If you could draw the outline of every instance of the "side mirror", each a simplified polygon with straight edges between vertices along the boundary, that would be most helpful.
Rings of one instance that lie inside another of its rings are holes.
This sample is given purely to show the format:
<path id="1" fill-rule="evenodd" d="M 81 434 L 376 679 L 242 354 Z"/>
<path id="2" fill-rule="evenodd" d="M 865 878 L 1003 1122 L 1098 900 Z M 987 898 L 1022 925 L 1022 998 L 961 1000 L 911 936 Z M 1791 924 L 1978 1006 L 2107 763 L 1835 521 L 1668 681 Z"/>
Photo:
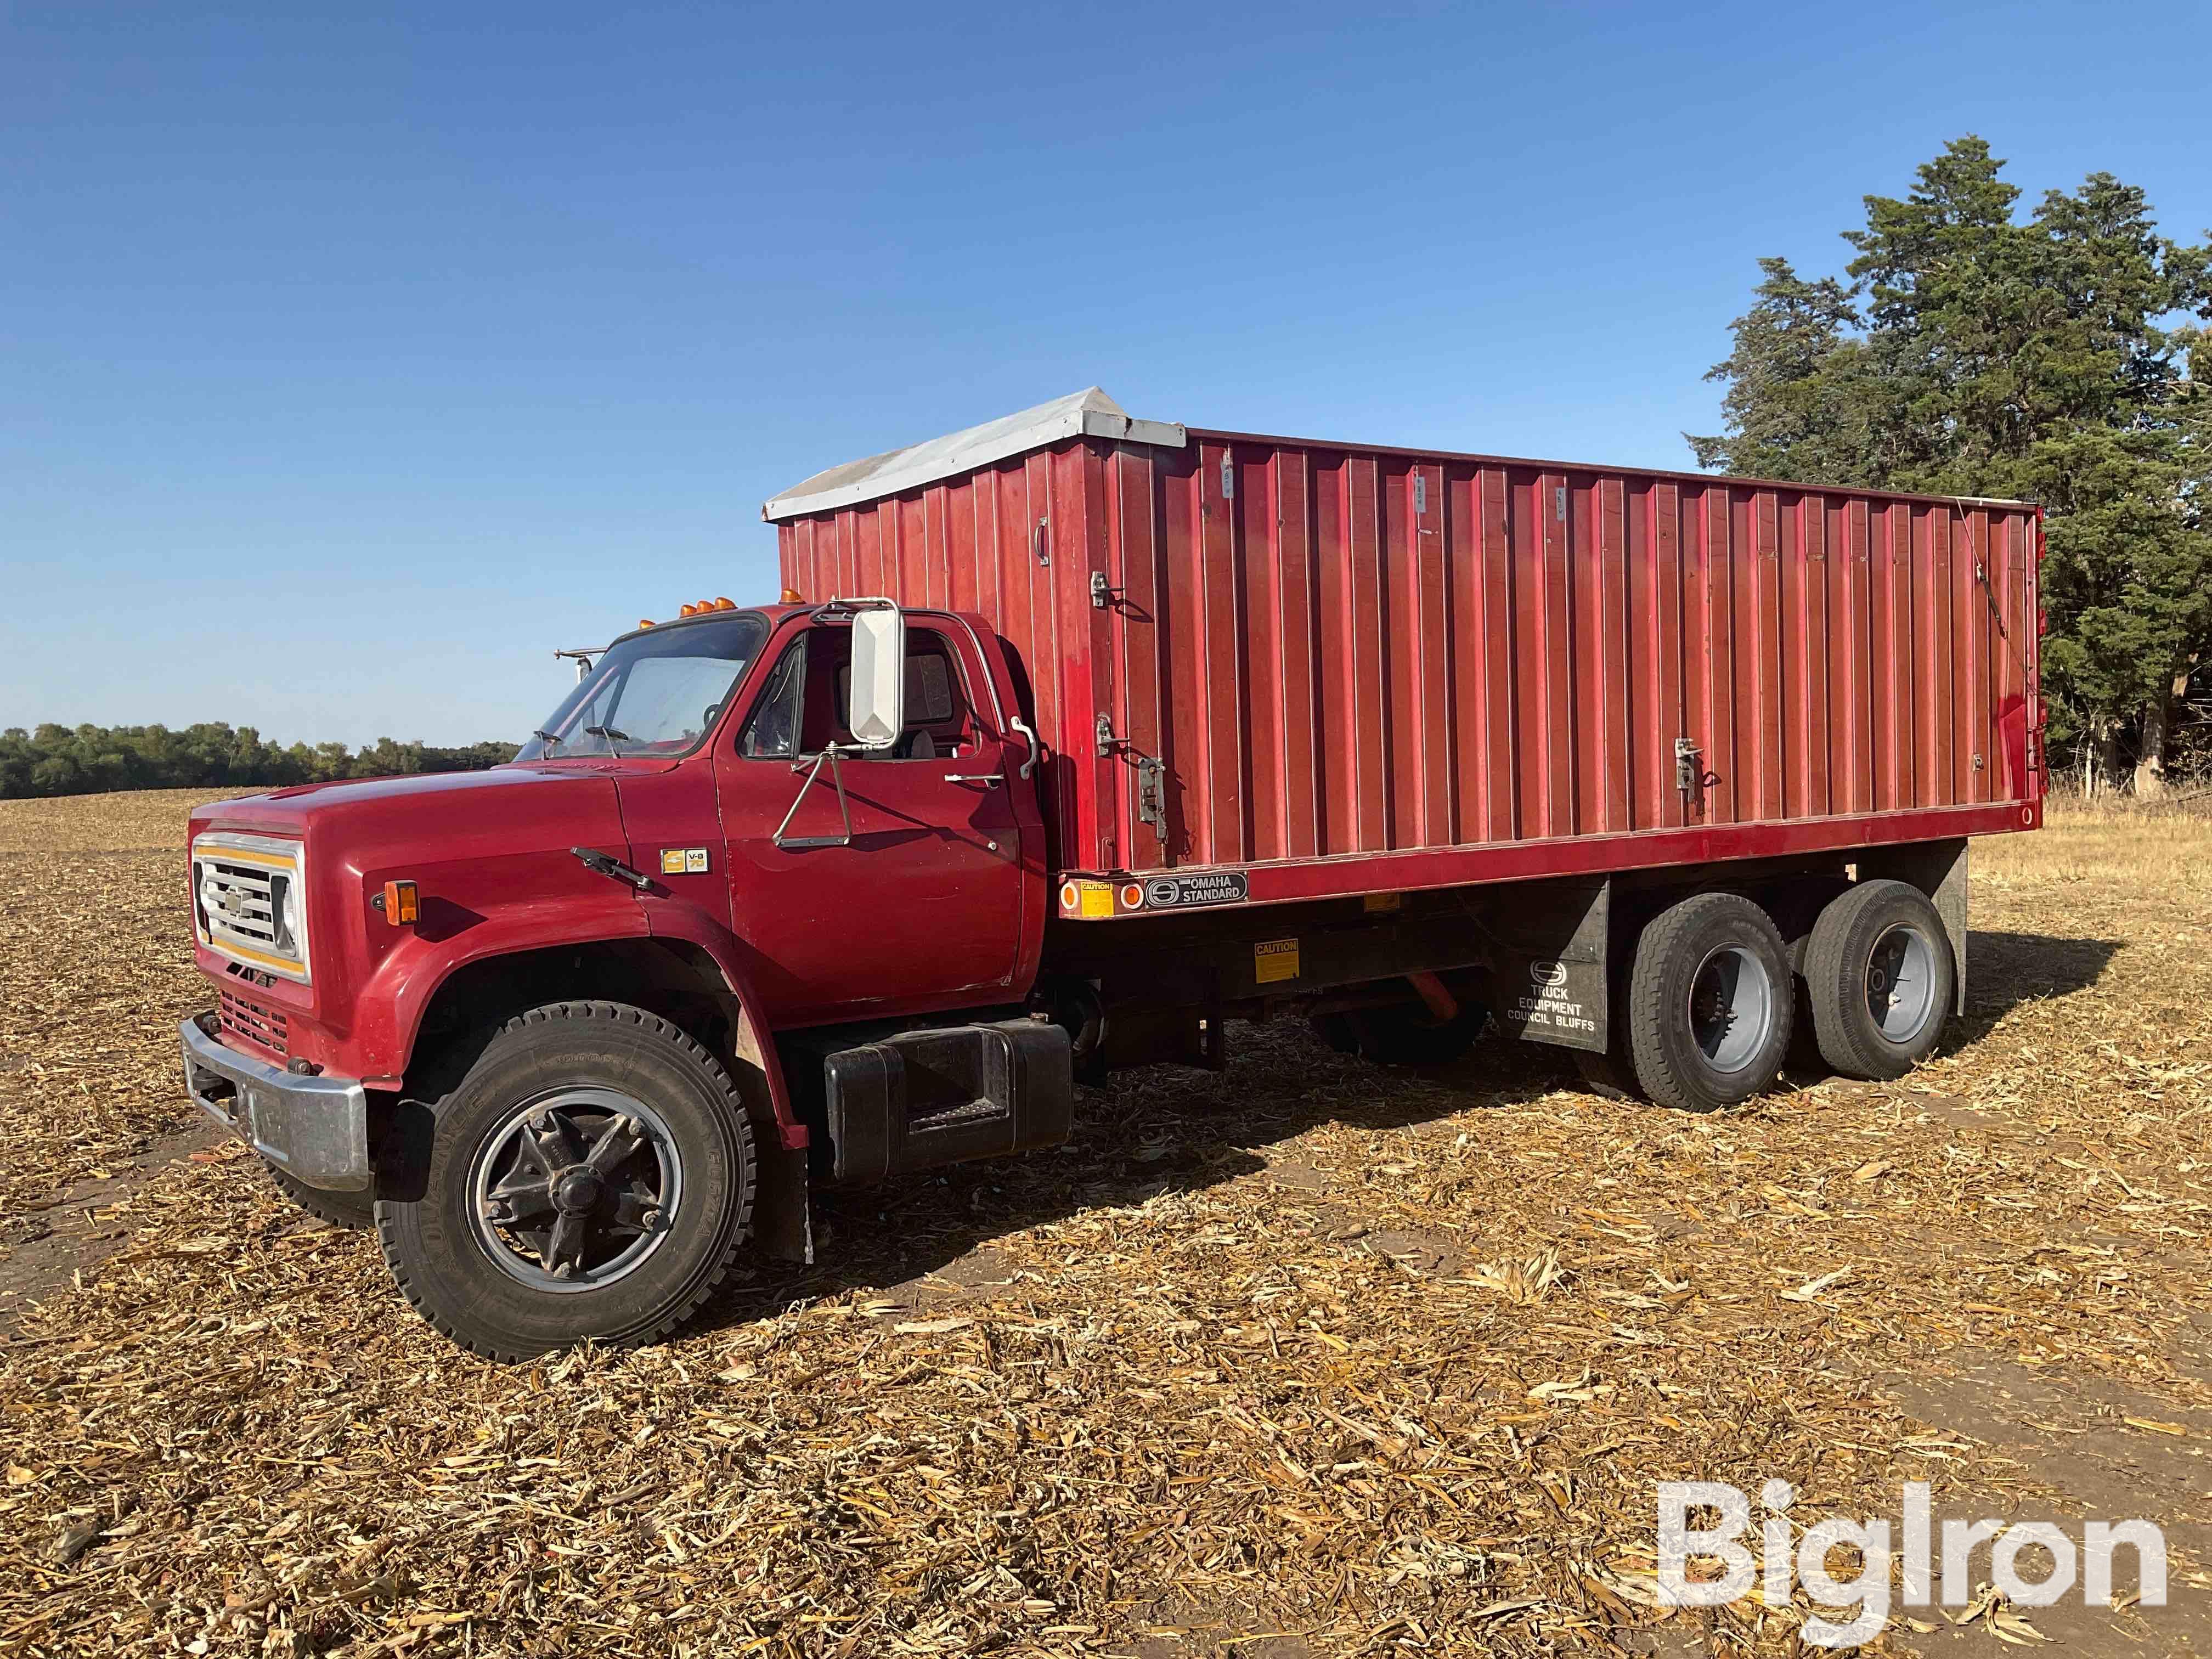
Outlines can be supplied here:
<path id="1" fill-rule="evenodd" d="M 855 612 L 852 619 L 848 729 L 860 750 L 872 751 L 889 750 L 897 743 L 904 732 L 905 648 L 903 614 L 896 605 L 884 605 Z"/>

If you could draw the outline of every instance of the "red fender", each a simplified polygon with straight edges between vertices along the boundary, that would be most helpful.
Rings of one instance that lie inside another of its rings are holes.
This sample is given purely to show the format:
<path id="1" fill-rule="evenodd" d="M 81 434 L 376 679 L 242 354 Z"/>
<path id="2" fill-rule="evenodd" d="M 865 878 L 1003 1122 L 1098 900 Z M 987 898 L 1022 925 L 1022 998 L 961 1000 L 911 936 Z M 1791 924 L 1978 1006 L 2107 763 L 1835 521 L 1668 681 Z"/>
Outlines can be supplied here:
<path id="1" fill-rule="evenodd" d="M 810 1144 L 809 1130 L 793 1114 L 771 1029 L 764 1018 L 753 985 L 752 950 L 740 937 L 691 902 L 641 893 L 636 905 L 651 938 L 681 941 L 697 946 L 714 961 L 732 995 L 737 1000 L 745 1025 L 737 1040 L 738 1055 L 758 1066 L 765 1077 L 782 1145 L 787 1151 L 804 1151 Z"/>
<path id="2" fill-rule="evenodd" d="M 737 1038 L 739 1056 L 758 1065 L 764 1076 L 781 1143 L 787 1151 L 802 1151 L 810 1143 L 806 1127 L 795 1118 L 777 1051 L 750 983 L 746 950 L 735 936 L 689 904 L 632 895 L 611 884 L 604 898 L 570 896 L 501 908 L 449 935 L 407 933 L 384 957 L 354 1003 L 363 1017 L 349 1045 L 359 1058 L 352 1069 L 370 1088 L 398 1089 L 428 1007 L 438 989 L 453 974 L 474 962 L 549 948 L 645 939 L 678 940 L 698 946 L 714 961 L 745 1024 Z"/>

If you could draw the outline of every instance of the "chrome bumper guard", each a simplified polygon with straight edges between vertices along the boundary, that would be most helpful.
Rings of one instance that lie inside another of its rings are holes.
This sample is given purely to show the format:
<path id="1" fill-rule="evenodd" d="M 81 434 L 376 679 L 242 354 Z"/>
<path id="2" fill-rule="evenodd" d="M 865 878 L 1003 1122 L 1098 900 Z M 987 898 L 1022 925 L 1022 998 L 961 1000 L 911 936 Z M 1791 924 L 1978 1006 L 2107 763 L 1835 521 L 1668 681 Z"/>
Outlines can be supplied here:
<path id="1" fill-rule="evenodd" d="M 370 1188 L 372 1171 L 368 1148 L 365 1090 L 360 1083 L 331 1077 L 296 1075 L 222 1045 L 215 1036 L 216 1015 L 210 1012 L 184 1020 L 179 1028 L 186 1092 L 201 1109 L 275 1165 L 306 1185 L 326 1191 L 361 1192 Z"/>

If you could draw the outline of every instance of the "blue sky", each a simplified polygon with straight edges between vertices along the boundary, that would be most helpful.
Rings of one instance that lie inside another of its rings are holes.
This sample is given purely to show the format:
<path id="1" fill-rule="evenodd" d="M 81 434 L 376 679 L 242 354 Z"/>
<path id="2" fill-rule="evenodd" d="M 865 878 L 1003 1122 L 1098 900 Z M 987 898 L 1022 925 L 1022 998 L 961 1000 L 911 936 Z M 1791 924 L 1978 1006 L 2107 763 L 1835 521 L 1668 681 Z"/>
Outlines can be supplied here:
<path id="1" fill-rule="evenodd" d="M 1832 270 L 1865 192 L 1899 193 L 1948 137 L 1979 131 L 2031 198 L 2101 167 L 2147 189 L 2167 234 L 2194 240 L 2212 222 L 2211 42 L 2197 5 L 1522 6 L 1463 9 L 486 4 L 392 6 L 0 0 L 0 724 L 234 720 L 283 740 L 520 738 L 568 683 L 550 648 L 589 644 L 700 594 L 772 597 L 775 547 L 759 502 L 815 470 L 1099 383 L 1134 414 L 1197 424 L 1629 464 L 1687 466 L 1680 431 L 1715 428 L 1714 362 L 1765 253 Z"/>

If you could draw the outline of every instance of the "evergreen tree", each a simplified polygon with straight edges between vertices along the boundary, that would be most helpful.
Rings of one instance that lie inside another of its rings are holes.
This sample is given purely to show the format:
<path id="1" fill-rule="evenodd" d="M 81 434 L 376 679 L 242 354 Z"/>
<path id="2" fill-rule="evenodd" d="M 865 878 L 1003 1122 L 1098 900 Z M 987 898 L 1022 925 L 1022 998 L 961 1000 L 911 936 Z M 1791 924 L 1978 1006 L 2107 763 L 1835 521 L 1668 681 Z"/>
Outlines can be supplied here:
<path id="1" fill-rule="evenodd" d="M 1982 139 L 1968 137 L 1921 167 L 1906 198 L 1867 197 L 1865 228 L 1844 233 L 1856 256 L 1839 279 L 1802 280 L 1783 259 L 1765 259 L 1752 307 L 1733 325 L 1734 350 L 1710 375 L 1724 383 L 1724 435 L 1689 438 L 1701 466 L 1802 482 L 2039 500 L 2048 508 L 2045 597 L 2051 629 L 2044 653 L 2056 740 L 2079 742 L 2090 778 L 2112 776 L 2123 731 L 2139 736 L 2138 791 L 2163 787 L 2172 711 L 2212 647 L 2212 417 L 2197 371 L 2212 366 L 2201 331 L 2167 325 L 2183 313 L 2212 315 L 2211 250 L 2160 236 L 2143 192 L 2100 172 L 2070 193 L 2051 191 L 2025 222 L 2016 217 L 2019 195 Z"/>

